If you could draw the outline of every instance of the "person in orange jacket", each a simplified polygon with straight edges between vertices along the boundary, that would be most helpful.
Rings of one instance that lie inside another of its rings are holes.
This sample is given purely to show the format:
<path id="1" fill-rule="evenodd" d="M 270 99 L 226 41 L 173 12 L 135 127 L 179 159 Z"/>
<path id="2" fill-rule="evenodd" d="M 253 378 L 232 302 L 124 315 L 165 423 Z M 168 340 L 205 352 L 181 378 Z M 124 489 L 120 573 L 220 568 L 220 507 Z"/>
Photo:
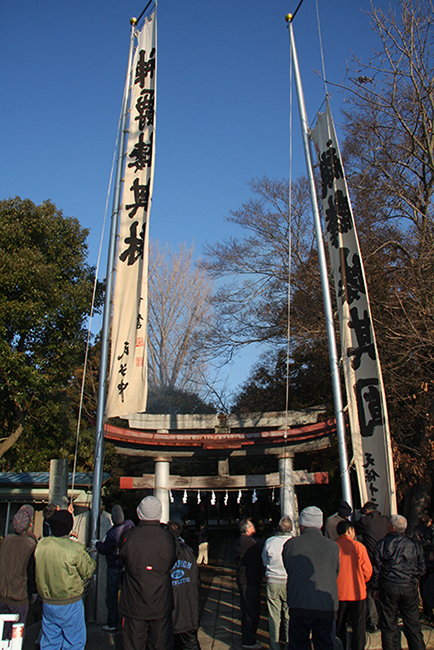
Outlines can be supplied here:
<path id="1" fill-rule="evenodd" d="M 339 555 L 340 567 L 337 580 L 339 604 L 336 635 L 342 642 L 344 650 L 346 649 L 346 638 L 347 620 L 350 619 L 352 628 L 351 650 L 364 650 L 365 644 L 366 598 L 367 594 L 366 583 L 370 580 L 372 573 L 372 565 L 365 546 L 355 539 L 355 529 L 353 524 L 347 520 L 338 523 L 337 530 L 339 536 L 336 541 L 339 546 Z"/>

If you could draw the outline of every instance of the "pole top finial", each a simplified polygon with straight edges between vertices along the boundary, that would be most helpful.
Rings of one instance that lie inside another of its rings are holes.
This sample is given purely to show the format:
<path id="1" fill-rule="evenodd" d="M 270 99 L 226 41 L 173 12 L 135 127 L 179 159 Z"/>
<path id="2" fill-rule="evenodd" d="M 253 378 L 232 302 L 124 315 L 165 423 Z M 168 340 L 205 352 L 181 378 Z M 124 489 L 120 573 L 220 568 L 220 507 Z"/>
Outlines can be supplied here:
<path id="1" fill-rule="evenodd" d="M 293 15 L 289 13 L 285 16 L 285 19 L 287 23 L 291 22 L 291 19 L 292 21 Z"/>
<path id="2" fill-rule="evenodd" d="M 130 24 L 132 25 L 136 25 L 137 23 L 137 18 L 133 17 L 130 20 Z"/>

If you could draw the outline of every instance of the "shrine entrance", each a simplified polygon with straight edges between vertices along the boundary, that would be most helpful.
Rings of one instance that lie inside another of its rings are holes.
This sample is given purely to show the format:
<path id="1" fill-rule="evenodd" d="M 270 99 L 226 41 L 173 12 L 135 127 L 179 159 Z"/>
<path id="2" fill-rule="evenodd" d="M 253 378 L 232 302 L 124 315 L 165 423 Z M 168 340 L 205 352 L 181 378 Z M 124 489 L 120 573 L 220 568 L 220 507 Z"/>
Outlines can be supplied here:
<path id="1" fill-rule="evenodd" d="M 294 470 L 294 458 L 296 453 L 325 449 L 331 445 L 331 439 L 336 430 L 336 420 L 324 420 L 325 411 L 324 407 L 314 407 L 303 411 L 256 413 L 237 415 L 167 415 L 137 414 L 129 418 L 129 429 L 106 424 L 105 437 L 115 444 L 117 454 L 151 457 L 154 462 L 154 473 L 135 477 L 120 477 L 120 489 L 152 489 L 163 505 L 162 522 L 169 519 L 171 491 L 238 491 L 266 488 L 279 490 L 281 515 L 289 516 L 295 522 L 298 512 L 296 486 L 310 484 L 328 484 L 328 472 L 310 472 L 306 470 Z M 276 471 L 271 473 L 231 475 L 230 468 L 232 457 L 273 456 L 276 460 Z M 204 476 L 187 476 L 171 475 L 170 470 L 172 459 L 181 458 L 187 461 L 198 456 L 215 460 L 215 474 Z"/>

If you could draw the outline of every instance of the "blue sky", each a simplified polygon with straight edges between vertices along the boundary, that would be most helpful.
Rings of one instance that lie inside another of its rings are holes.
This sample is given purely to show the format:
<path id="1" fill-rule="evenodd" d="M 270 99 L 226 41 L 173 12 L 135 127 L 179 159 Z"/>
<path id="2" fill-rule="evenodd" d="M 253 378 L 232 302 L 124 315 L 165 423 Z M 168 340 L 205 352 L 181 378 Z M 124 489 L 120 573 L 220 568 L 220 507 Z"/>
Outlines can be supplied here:
<path id="1" fill-rule="evenodd" d="M 183 242 L 194 243 L 198 256 L 205 242 L 211 243 L 238 233 L 224 220 L 230 210 L 239 208 L 250 196 L 246 182 L 256 177 L 289 177 L 289 37 L 284 15 L 295 10 L 298 0 L 160 0 L 158 4 L 158 56 L 155 184 L 149 236 L 174 247 Z M 0 199 L 17 195 L 37 203 L 50 198 L 66 215 L 75 217 L 89 230 L 89 263 L 96 264 L 126 69 L 131 16 L 138 16 L 147 4 L 131 0 L 4 0 L 0 10 L 1 91 L 0 172 Z M 342 82 L 353 54 L 366 59 L 378 42 L 369 25 L 370 0 L 318 0 L 327 79 Z M 321 70 L 321 63 L 315 0 L 305 0 L 293 23 L 309 119 L 313 120 L 324 98 L 323 83 L 314 70 Z M 305 171 L 297 111 L 294 115 L 293 164 L 294 177 Z M 234 386 L 247 376 L 252 357 L 241 357 L 231 371 L 230 382 Z M 332 110 L 338 126 L 344 95 L 330 86 Z M 384 0 L 374 4 L 387 7 Z M 105 275 L 105 260 L 100 275 Z"/>

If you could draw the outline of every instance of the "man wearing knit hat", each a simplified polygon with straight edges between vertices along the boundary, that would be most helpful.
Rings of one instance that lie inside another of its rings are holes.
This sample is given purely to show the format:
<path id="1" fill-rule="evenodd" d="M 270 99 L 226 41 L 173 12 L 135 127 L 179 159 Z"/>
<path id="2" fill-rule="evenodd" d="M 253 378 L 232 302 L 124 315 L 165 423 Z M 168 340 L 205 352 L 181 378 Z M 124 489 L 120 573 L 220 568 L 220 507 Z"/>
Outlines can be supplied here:
<path id="1" fill-rule="evenodd" d="M 43 602 L 41 650 L 48 650 L 64 648 L 71 650 L 84 650 L 86 642 L 86 629 L 82 597 L 83 593 L 83 581 L 91 578 L 97 563 L 90 557 L 82 544 L 69 538 L 69 534 L 73 526 L 73 516 L 68 510 L 60 510 L 53 513 L 50 519 L 51 536 L 42 538 L 39 542 L 35 553 L 37 590 Z"/>
<path id="2" fill-rule="evenodd" d="M 35 538 L 31 531 L 31 526 L 34 513 L 33 506 L 25 505 L 18 510 L 13 519 L 13 527 L 15 532 L 6 536 L 0 548 L 0 614 L 19 614 L 19 623 L 25 623 L 29 606 L 28 593 L 36 594 L 34 555 L 36 544 Z M 12 626 L 11 622 L 4 625 L 4 637 L 9 638 Z"/>
<path id="3" fill-rule="evenodd" d="M 117 504 L 113 506 L 111 515 L 112 517 L 113 527 L 109 529 L 107 533 L 102 541 L 95 540 L 94 545 L 99 553 L 106 556 L 107 568 L 106 600 L 107 610 L 107 624 L 102 629 L 109 632 L 116 632 L 118 624 L 118 595 L 121 576 L 123 568 L 119 555 L 119 542 L 124 533 L 135 525 L 131 520 L 124 520 L 124 513 L 122 507 Z"/>
<path id="4" fill-rule="evenodd" d="M 285 543 L 282 553 L 283 563 L 288 574 L 287 589 L 287 597 L 290 617 L 289 634 L 289 650 L 303 650 L 308 648 L 311 632 L 314 650 L 333 650 L 335 645 L 336 619 L 338 608 L 337 578 L 339 571 L 339 548 L 335 541 L 323 537 L 321 530 L 323 523 L 323 513 L 318 507 L 311 506 L 306 508 L 300 513 L 299 520 L 301 535 L 290 539 Z"/>
<path id="5" fill-rule="evenodd" d="M 148 496 L 138 504 L 137 513 L 140 521 L 138 526 L 127 531 L 120 540 L 120 557 L 125 567 L 125 574 L 119 606 L 119 611 L 123 619 L 123 650 L 173 650 L 173 636 L 172 613 L 174 606 L 171 577 L 171 570 L 176 561 L 175 539 L 166 526 L 161 524 L 162 507 L 160 502 L 156 497 Z"/>
<path id="6" fill-rule="evenodd" d="M 352 513 L 352 509 L 350 505 L 345 501 L 341 502 L 336 513 L 331 516 L 327 518 L 324 528 L 324 536 L 335 541 L 337 540 L 339 536 L 337 532 L 337 526 L 340 522 L 344 521 L 348 521 L 350 516 Z"/>

